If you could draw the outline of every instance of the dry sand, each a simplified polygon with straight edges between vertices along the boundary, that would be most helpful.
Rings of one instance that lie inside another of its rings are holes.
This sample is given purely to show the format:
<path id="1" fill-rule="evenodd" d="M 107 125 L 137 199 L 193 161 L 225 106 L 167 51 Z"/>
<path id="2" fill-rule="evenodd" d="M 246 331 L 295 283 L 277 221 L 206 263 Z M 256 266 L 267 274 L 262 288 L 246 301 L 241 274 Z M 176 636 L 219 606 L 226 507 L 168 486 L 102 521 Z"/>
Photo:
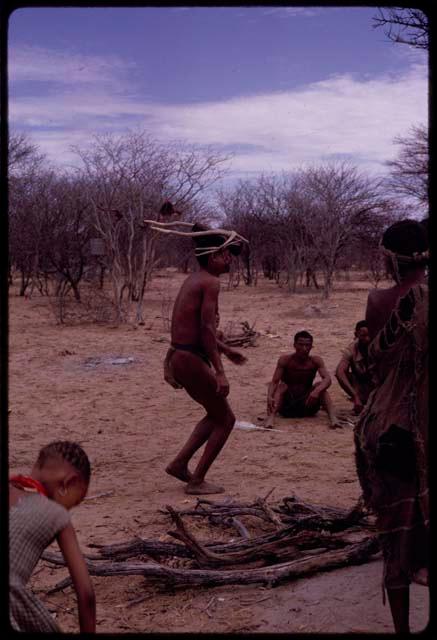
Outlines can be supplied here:
<path id="1" fill-rule="evenodd" d="M 168 504 L 181 509 L 196 504 L 196 497 L 184 494 L 183 485 L 163 472 L 203 412 L 182 390 L 174 390 L 162 380 L 162 363 L 169 341 L 166 302 L 175 296 L 184 277 L 169 270 L 158 274 L 146 296 L 146 323 L 138 327 L 88 324 L 57 326 L 47 301 L 36 294 L 30 299 L 19 298 L 15 286 L 10 291 L 10 419 L 9 428 L 10 472 L 28 472 L 40 447 L 54 439 L 79 440 L 91 458 L 93 473 L 89 494 L 114 493 L 84 502 L 71 513 L 83 551 L 89 543 L 123 542 L 136 536 L 170 539 L 165 534 L 171 527 L 168 517 L 158 511 Z M 97 632 L 151 632 L 392 632 L 389 605 L 382 606 L 381 587 L 382 559 L 378 556 L 367 564 L 324 573 L 269 589 L 255 585 L 189 589 L 173 592 L 159 589 L 137 576 L 93 578 L 97 600 Z M 258 287 L 227 290 L 227 280 L 224 276 L 220 300 L 221 328 L 226 330 L 232 322 L 236 333 L 245 319 L 262 333 L 257 346 L 245 349 L 249 361 L 243 368 L 224 361 L 231 385 L 230 402 L 238 419 L 260 424 L 257 418 L 265 412 L 267 386 L 279 356 L 290 350 L 293 333 L 305 328 L 314 335 L 314 353 L 322 356 L 332 376 L 342 348 L 352 340 L 354 324 L 363 317 L 369 282 L 340 280 L 327 302 L 312 288 L 291 296 L 271 282 L 262 280 Z M 210 472 L 211 480 L 226 486 L 226 496 L 250 501 L 274 488 L 273 501 L 293 493 L 312 503 L 351 507 L 360 495 L 355 469 L 352 427 L 329 431 L 326 413 L 322 411 L 314 418 L 277 421 L 277 432 L 235 430 Z M 40 562 L 30 584 L 53 612 L 64 631 L 78 632 L 77 611 L 71 587 L 47 597 L 46 590 L 67 575 L 67 570 Z M 413 585 L 411 599 L 411 630 L 422 630 L 428 622 L 428 589 Z M 349 412 L 352 406 L 334 379 L 329 391 L 339 412 Z M 111 364 L 110 359 L 134 358 L 126 364 Z M 143 594 L 147 598 L 132 607 L 126 605 Z M 229 539 L 235 531 L 223 534 Z"/>

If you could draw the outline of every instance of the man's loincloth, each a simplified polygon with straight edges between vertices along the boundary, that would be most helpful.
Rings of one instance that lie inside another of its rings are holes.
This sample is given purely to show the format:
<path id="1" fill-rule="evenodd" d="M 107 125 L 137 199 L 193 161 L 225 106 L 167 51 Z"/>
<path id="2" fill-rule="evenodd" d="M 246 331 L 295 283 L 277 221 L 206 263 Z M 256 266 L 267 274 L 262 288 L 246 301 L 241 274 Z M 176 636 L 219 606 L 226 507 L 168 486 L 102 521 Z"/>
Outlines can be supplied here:
<path id="1" fill-rule="evenodd" d="M 172 341 L 171 346 L 175 350 L 187 351 L 199 357 L 210 367 L 212 366 L 210 361 L 206 353 L 197 345 L 173 343 Z"/>
<path id="2" fill-rule="evenodd" d="M 320 398 L 310 406 L 306 406 L 306 401 L 313 388 L 310 388 L 306 394 L 302 396 L 295 396 L 287 390 L 284 394 L 279 409 L 279 414 L 283 417 L 287 418 L 298 417 L 306 417 L 315 415 L 321 409 L 321 402 Z"/>

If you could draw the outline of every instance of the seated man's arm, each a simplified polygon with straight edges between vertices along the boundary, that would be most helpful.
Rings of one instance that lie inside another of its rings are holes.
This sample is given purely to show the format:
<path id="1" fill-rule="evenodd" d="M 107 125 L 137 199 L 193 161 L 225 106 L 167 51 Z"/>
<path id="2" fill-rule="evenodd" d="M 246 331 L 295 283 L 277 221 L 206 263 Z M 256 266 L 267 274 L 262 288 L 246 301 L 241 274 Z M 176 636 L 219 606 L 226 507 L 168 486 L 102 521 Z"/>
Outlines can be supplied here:
<path id="1" fill-rule="evenodd" d="M 279 359 L 271 381 L 268 388 L 267 409 L 268 413 L 276 412 L 275 401 L 275 394 L 279 384 L 281 382 L 287 358 L 282 355 Z"/>
<path id="2" fill-rule="evenodd" d="M 352 385 L 349 379 L 347 374 L 349 370 L 350 364 L 350 359 L 345 355 L 344 355 L 337 366 L 335 374 L 338 381 L 341 387 L 351 398 L 353 402 L 354 406 L 354 413 L 360 413 L 363 407 L 358 393 L 356 389 Z"/>
<path id="3" fill-rule="evenodd" d="M 321 378 L 319 382 L 315 384 L 315 387 L 312 393 L 316 393 L 319 398 L 320 393 L 327 389 L 332 383 L 330 374 L 326 368 L 324 362 L 322 358 L 318 356 L 313 356 L 313 359 L 318 366 L 318 372 Z"/>
<path id="4" fill-rule="evenodd" d="M 347 374 L 348 374 L 350 367 L 350 359 L 347 355 L 343 355 L 336 368 L 335 375 L 340 385 L 346 392 L 349 396 L 350 395 L 353 399 L 356 394 L 355 390 L 351 384 Z"/>
<path id="5" fill-rule="evenodd" d="M 315 384 L 313 390 L 309 394 L 305 402 L 306 406 L 312 406 L 319 398 L 321 393 L 327 389 L 331 384 L 331 378 L 327 370 L 321 357 L 317 356 L 313 356 L 314 361 L 318 367 L 317 371 L 322 379 L 319 382 Z"/>

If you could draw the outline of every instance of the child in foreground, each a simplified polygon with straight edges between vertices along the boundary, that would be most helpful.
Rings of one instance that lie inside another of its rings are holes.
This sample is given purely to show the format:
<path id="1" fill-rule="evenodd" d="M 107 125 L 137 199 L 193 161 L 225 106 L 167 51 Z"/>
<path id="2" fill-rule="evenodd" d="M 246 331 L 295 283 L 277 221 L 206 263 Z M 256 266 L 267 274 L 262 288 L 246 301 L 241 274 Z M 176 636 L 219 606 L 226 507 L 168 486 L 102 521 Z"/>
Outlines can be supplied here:
<path id="1" fill-rule="evenodd" d="M 10 601 L 9 608 L 10 622 L 13 630 L 31 632 L 60 632 L 61 630 L 45 607 L 26 585 L 44 550 L 56 539 L 70 573 L 77 596 L 80 632 L 95 632 L 95 598 L 93 586 L 70 519 L 69 510 L 81 503 L 87 492 L 91 472 L 88 457 L 78 444 L 67 441 L 55 441 L 42 448 L 29 476 L 20 475 L 11 477 L 9 483 L 9 593 Z"/>

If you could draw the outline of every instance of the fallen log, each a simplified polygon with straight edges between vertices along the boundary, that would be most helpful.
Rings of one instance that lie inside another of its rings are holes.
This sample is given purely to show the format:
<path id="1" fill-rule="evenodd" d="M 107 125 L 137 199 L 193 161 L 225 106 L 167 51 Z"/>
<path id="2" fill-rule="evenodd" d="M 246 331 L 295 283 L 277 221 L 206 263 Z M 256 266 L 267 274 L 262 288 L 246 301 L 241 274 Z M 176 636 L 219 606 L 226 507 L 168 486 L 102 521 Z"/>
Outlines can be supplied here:
<path id="1" fill-rule="evenodd" d="M 224 550 L 218 551 L 216 547 L 208 547 L 200 543 L 184 524 L 180 516 L 172 507 L 168 506 L 167 508 L 178 530 L 167 532 L 172 536 L 182 541 L 191 551 L 200 566 L 216 566 L 220 567 L 238 564 L 244 564 L 262 561 L 266 564 L 276 562 L 280 559 L 293 559 L 304 550 L 309 550 L 317 547 L 322 550 L 344 547 L 352 543 L 345 538 L 316 532 L 301 531 L 296 533 L 296 526 L 276 532 L 267 542 L 257 542 L 252 538 L 250 546 L 241 550 Z"/>
<path id="2" fill-rule="evenodd" d="M 207 517 L 212 524 L 219 522 L 227 525 L 230 519 L 242 535 L 242 539 L 226 543 L 219 543 L 212 541 L 201 541 L 203 546 L 218 552 L 242 551 L 277 540 L 279 533 L 271 532 L 250 538 L 244 525 L 235 519 L 235 515 L 244 515 L 257 516 L 266 521 L 273 521 L 272 514 L 278 513 L 277 527 L 285 529 L 283 535 L 290 536 L 290 527 L 297 527 L 301 530 L 316 531 L 335 529 L 356 531 L 372 529 L 360 502 L 351 510 L 311 505 L 300 500 L 294 495 L 286 497 L 279 506 L 268 507 L 269 513 L 261 506 L 266 504 L 267 495 L 264 499 L 259 498 L 253 503 L 242 503 L 238 504 L 233 501 L 216 502 L 200 497 L 194 509 L 178 510 L 179 515 Z M 194 558 L 192 551 L 184 545 L 141 538 L 136 538 L 130 541 L 112 544 L 102 544 L 90 543 L 88 547 L 97 548 L 101 557 L 122 560 L 143 554 L 156 558 L 168 557 Z M 161 509 L 161 513 L 168 513 L 167 509 Z M 292 529 L 296 534 L 298 529 Z M 96 559 L 92 555 L 89 559 Z"/>
<path id="3" fill-rule="evenodd" d="M 331 550 L 321 554 L 310 555 L 300 559 L 271 566 L 251 569 L 238 569 L 221 571 L 208 569 L 177 569 L 169 568 L 157 563 L 105 562 L 87 562 L 90 575 L 101 576 L 141 575 L 147 579 L 174 587 L 215 586 L 230 584 L 261 584 L 272 587 L 286 580 L 293 580 L 322 571 L 330 570 L 345 566 L 356 565 L 365 562 L 380 549 L 376 535 L 342 549 Z M 71 580 L 68 577 L 49 591 L 52 593 L 71 584 Z"/>
<path id="4" fill-rule="evenodd" d="M 192 556 L 191 552 L 183 545 L 162 541 L 164 542 L 148 539 L 136 538 L 131 541 L 111 544 L 105 544 L 91 543 L 87 546 L 91 548 L 97 548 L 101 557 L 87 556 L 91 559 L 112 558 L 121 560 L 140 555 L 148 555 L 154 558 L 165 557 L 169 556 L 184 557 L 188 558 Z"/>
<path id="5" fill-rule="evenodd" d="M 280 516 L 281 520 L 284 524 L 289 524 L 305 521 L 311 528 L 318 527 L 333 532 L 339 532 L 358 525 L 362 528 L 372 529 L 373 528 L 368 519 L 368 514 L 361 500 L 349 510 L 335 507 L 328 507 L 320 505 L 316 505 L 303 502 L 294 495 L 286 497 L 281 501 L 283 503 L 273 508 L 281 514 Z"/>

